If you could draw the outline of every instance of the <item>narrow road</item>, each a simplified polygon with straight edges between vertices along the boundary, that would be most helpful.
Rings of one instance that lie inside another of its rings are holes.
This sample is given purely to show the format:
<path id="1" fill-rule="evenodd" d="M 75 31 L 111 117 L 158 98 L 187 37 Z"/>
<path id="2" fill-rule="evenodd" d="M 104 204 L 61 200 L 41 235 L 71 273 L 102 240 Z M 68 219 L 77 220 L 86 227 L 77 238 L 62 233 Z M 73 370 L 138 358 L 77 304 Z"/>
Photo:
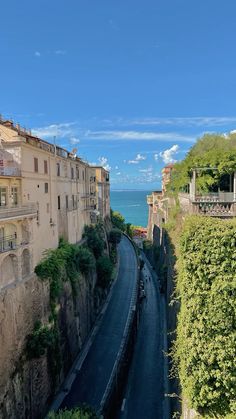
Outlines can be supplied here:
<path id="1" fill-rule="evenodd" d="M 116 418 L 123 419 L 169 419 L 169 412 L 168 399 L 163 395 L 168 392 L 166 378 L 167 374 L 166 367 L 163 351 L 166 345 L 165 341 L 166 337 L 165 314 L 164 297 L 160 294 L 158 281 L 156 276 L 146 258 L 143 272 L 144 287 L 146 296 L 143 300 L 141 304 L 140 322 L 131 367 L 129 372 L 127 384 L 121 408 Z"/>
<path id="2" fill-rule="evenodd" d="M 137 262 L 135 253 L 132 245 L 126 237 L 123 237 L 119 245 L 118 250 L 120 258 L 118 277 L 113 289 L 112 295 L 104 315 L 101 325 L 91 346 L 87 356 L 73 383 L 70 391 L 59 408 L 72 408 L 77 406 L 83 402 L 91 406 L 96 410 L 98 410 L 109 380 L 119 349 L 123 335 L 130 306 L 131 297 L 136 285 L 137 273 Z"/>

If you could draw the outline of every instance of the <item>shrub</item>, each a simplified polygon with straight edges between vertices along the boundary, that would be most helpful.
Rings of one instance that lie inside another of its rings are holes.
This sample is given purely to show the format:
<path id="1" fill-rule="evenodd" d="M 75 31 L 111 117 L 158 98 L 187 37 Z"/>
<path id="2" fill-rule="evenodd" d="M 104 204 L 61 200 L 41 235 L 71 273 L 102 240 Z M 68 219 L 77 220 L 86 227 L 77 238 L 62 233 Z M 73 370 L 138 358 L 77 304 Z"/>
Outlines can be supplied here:
<path id="1" fill-rule="evenodd" d="M 121 231 L 119 229 L 115 228 L 114 228 L 110 231 L 109 235 L 109 239 L 110 243 L 115 244 L 115 245 L 119 243 L 121 240 Z"/>
<path id="2" fill-rule="evenodd" d="M 111 261 L 108 256 L 104 255 L 102 257 L 101 255 L 97 261 L 97 285 L 102 288 L 105 288 L 110 284 L 113 270 L 113 266 Z"/>
<path id="3" fill-rule="evenodd" d="M 93 255 L 89 249 L 85 247 L 78 246 L 76 254 L 76 261 L 77 269 L 82 272 L 80 273 L 87 274 L 92 270 L 95 269 L 95 260 Z"/>
<path id="4" fill-rule="evenodd" d="M 100 257 L 102 254 L 104 250 L 104 246 L 105 244 L 100 234 L 99 233 L 99 229 L 93 226 L 85 226 L 83 237 L 86 237 L 87 239 L 87 245 L 89 249 L 91 249 L 96 259 Z"/>
<path id="5" fill-rule="evenodd" d="M 72 410 L 61 410 L 57 413 L 53 412 L 51 412 L 47 415 L 48 419 L 98 419 L 98 418 L 94 411 L 89 407 L 79 407 Z"/>
<path id="6" fill-rule="evenodd" d="M 44 355 L 45 355 L 47 349 L 53 346 L 54 342 L 54 336 L 53 329 L 52 329 L 47 326 L 42 325 L 41 322 L 36 322 L 34 328 L 33 332 L 29 335 L 28 334 L 27 343 L 27 354 L 30 359 L 33 358 L 38 358 Z"/>
<path id="7" fill-rule="evenodd" d="M 178 364 L 180 380 L 184 395 L 193 407 L 205 417 L 224 417 L 228 414 L 236 415 L 236 368 L 235 364 L 236 354 L 236 332 L 235 328 L 236 308 L 235 300 L 236 290 L 235 272 L 236 268 L 236 222 L 195 216 L 188 219 L 185 224 L 181 239 L 178 284 L 178 290 L 181 301 L 181 307 L 178 319 L 176 349 L 176 359 Z"/>
<path id="8" fill-rule="evenodd" d="M 126 226 L 126 231 L 127 235 L 131 238 L 133 237 L 133 231 L 134 227 L 131 223 L 127 223 Z"/>
<path id="9" fill-rule="evenodd" d="M 114 246 L 113 244 L 110 250 L 110 259 L 113 264 L 114 265 L 117 261 L 117 252 L 115 244 Z"/>
<path id="10" fill-rule="evenodd" d="M 148 240 L 144 240 L 143 243 L 143 247 L 144 251 L 146 251 L 151 250 L 153 245 L 152 246 L 152 241 Z"/>
<path id="11" fill-rule="evenodd" d="M 118 228 L 119 230 L 124 231 L 126 230 L 125 220 L 123 216 L 117 211 L 115 211 L 111 210 L 111 221 L 114 227 Z"/>

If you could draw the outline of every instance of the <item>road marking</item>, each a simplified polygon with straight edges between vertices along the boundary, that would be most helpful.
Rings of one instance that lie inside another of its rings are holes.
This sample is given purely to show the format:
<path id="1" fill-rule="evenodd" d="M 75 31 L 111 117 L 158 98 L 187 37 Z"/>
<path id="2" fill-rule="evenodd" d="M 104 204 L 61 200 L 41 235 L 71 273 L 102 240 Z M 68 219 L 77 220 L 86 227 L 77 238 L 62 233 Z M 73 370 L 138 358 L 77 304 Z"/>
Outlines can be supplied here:
<path id="1" fill-rule="evenodd" d="M 126 400 L 126 398 L 124 398 L 122 403 L 121 410 L 123 412 L 125 408 Z"/>

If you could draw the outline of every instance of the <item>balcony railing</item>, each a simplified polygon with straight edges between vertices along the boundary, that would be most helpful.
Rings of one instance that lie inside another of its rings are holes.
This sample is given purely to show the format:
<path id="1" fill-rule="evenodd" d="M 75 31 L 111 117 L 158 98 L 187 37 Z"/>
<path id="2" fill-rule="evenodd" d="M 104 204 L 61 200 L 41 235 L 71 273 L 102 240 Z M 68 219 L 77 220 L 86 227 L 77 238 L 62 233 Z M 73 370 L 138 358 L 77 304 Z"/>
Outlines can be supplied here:
<path id="1" fill-rule="evenodd" d="M 36 217 L 37 215 L 37 208 L 36 204 L 21 204 L 23 205 L 18 205 L 13 207 L 5 206 L 0 206 L 0 220 L 4 219 L 13 218 L 18 218 L 28 216 L 32 216 Z"/>
<path id="2" fill-rule="evenodd" d="M 5 176 L 16 177 L 20 177 L 21 175 L 21 170 L 19 168 L 15 167 L 0 167 L 0 176 Z"/>
<path id="3" fill-rule="evenodd" d="M 193 200 L 195 202 L 211 202 L 228 203 L 233 202 L 235 201 L 234 194 L 233 192 L 218 192 L 214 193 L 210 193 L 198 195 L 195 196 Z"/>
<path id="4" fill-rule="evenodd" d="M 10 235 L 0 239 L 0 253 L 6 252 L 11 250 L 15 250 L 17 246 L 17 241 L 16 243 L 17 236 L 15 233 L 14 235 Z"/>
<path id="5" fill-rule="evenodd" d="M 223 217 L 223 218 L 235 216 L 234 209 L 234 204 L 230 203 L 210 202 L 212 203 L 206 202 L 200 202 L 197 206 L 197 212 L 202 215 L 208 216 L 219 217 Z"/>

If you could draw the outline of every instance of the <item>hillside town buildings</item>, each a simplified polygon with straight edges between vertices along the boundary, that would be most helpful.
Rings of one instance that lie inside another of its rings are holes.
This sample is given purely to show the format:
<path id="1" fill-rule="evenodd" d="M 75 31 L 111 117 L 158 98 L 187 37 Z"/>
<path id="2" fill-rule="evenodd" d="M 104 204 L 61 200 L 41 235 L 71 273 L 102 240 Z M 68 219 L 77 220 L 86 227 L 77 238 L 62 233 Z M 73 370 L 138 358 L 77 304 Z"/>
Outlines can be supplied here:
<path id="1" fill-rule="evenodd" d="M 38 138 L 11 121 L 0 119 L 0 290 L 12 283 L 19 281 L 33 273 L 35 267 L 42 257 L 45 250 L 57 247 L 59 238 L 63 237 L 71 243 L 76 243 L 81 240 L 84 226 L 96 222 L 100 217 L 104 220 L 110 213 L 110 194 L 109 173 L 101 167 L 92 167 L 74 154 L 60 147 Z"/>

